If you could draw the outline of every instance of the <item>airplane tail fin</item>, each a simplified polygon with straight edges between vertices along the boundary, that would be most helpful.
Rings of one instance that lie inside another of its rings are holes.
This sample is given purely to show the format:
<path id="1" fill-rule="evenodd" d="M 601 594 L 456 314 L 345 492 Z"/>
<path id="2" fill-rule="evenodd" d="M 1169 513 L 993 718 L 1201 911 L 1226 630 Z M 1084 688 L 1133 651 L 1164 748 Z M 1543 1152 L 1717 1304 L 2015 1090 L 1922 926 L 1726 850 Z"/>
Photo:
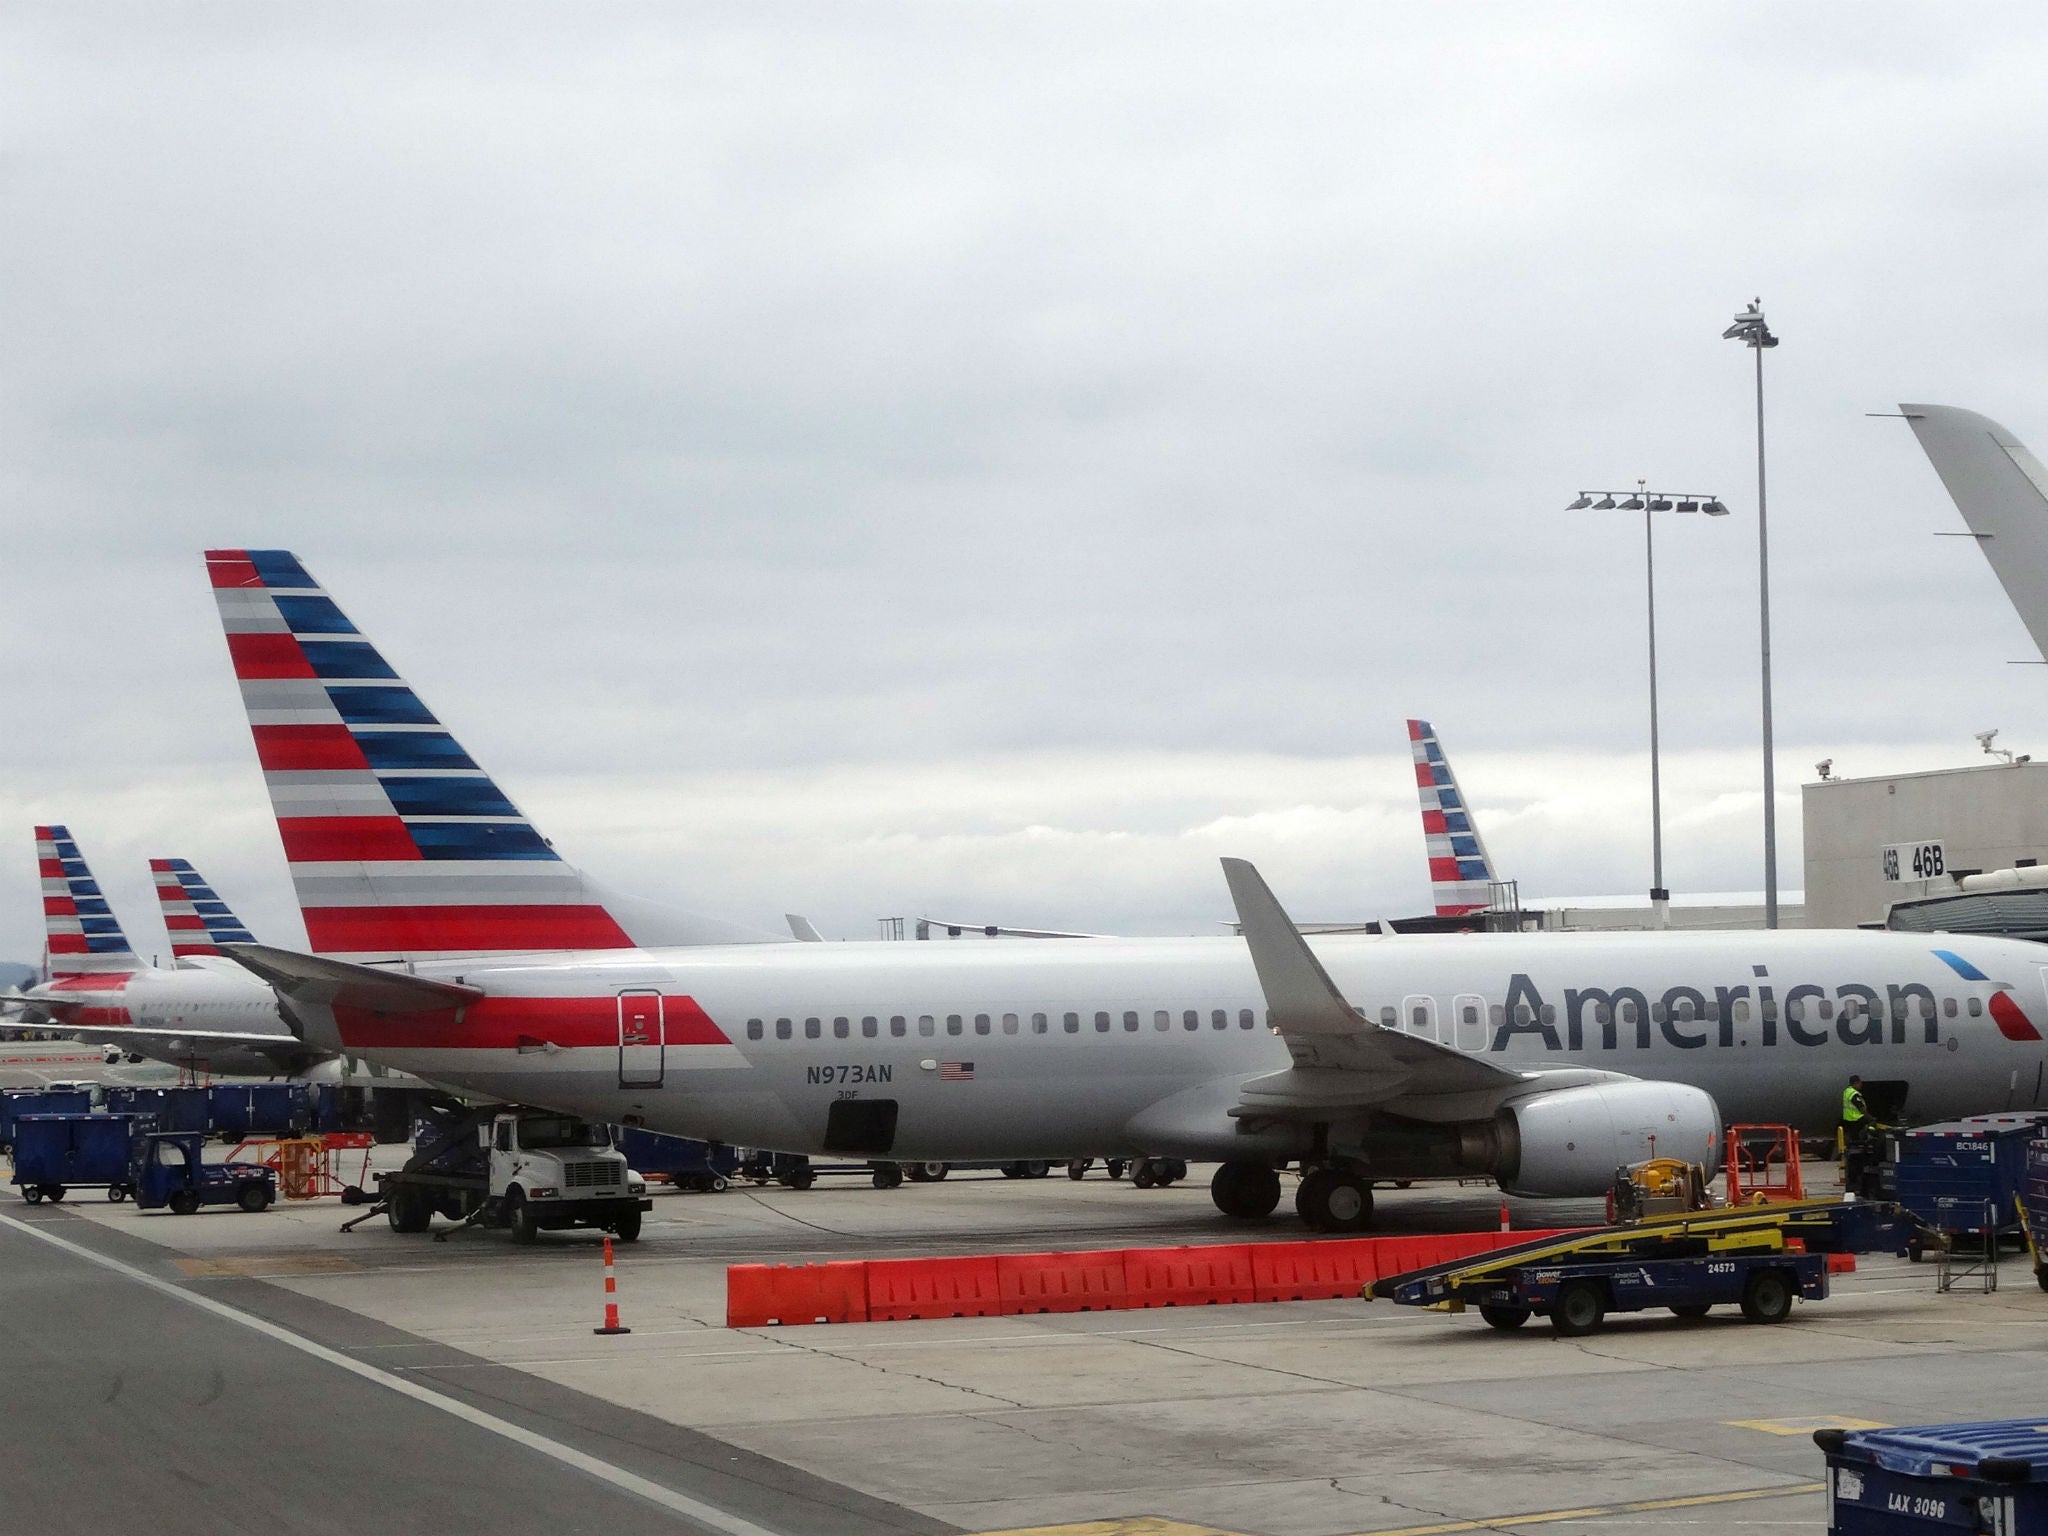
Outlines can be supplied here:
<path id="1" fill-rule="evenodd" d="M 60 825 L 35 827 L 38 862 L 42 884 L 50 980 L 76 976 L 134 972 L 142 967 L 67 828 Z"/>
<path id="2" fill-rule="evenodd" d="M 627 949 L 643 944 L 752 942 L 766 935 L 682 913 L 654 921 L 599 893 L 534 827 L 288 551 L 215 550 L 205 559 L 312 948 L 323 955 L 361 961 L 545 951 Z"/>
<path id="3" fill-rule="evenodd" d="M 151 859 L 150 864 L 173 956 L 178 959 L 222 954 L 221 943 L 254 943 L 253 936 L 186 859 Z"/>
<path id="4" fill-rule="evenodd" d="M 1436 913 L 1443 917 L 1461 916 L 1488 907 L 1496 874 L 1431 724 L 1412 718 L 1406 722 L 1413 755 Z"/>
<path id="5" fill-rule="evenodd" d="M 1953 407 L 1922 404 L 1900 404 L 1917 438 L 2044 659 L 2048 659 L 2048 470 L 2011 432 L 1979 413 Z"/>

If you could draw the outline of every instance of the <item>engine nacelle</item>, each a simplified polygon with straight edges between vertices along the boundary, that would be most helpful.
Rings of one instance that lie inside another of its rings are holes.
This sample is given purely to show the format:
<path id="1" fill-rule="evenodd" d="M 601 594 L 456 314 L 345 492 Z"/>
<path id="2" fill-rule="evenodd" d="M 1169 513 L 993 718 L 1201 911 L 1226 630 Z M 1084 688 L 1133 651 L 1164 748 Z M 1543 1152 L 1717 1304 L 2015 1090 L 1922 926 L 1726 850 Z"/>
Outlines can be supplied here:
<path id="1" fill-rule="evenodd" d="M 1721 1157 L 1721 1119 L 1715 1102 L 1703 1089 L 1669 1082 L 1625 1082 L 1562 1089 L 1516 1101 L 1500 1110 L 1495 1122 L 1502 1145 L 1495 1176 L 1505 1191 L 1527 1196 L 1595 1196 L 1612 1189 L 1618 1168 L 1658 1156 L 1715 1168 Z"/>

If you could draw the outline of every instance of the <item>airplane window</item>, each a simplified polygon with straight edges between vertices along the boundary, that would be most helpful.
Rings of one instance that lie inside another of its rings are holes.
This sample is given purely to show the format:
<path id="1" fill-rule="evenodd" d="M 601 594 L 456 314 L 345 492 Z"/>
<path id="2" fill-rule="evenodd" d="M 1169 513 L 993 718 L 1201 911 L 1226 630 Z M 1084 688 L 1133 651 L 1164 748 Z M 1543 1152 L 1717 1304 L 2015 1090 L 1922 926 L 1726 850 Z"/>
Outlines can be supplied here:
<path id="1" fill-rule="evenodd" d="M 1239 1027 L 1243 1029 L 1251 1029 L 1257 1026 L 1253 1011 L 1249 1009 L 1239 1009 Z"/>
<path id="2" fill-rule="evenodd" d="M 1983 1010 L 1983 1004 L 1981 998 L 1973 996 L 1967 1000 L 1967 1010 L 1970 1017 L 1981 1017 Z"/>
<path id="3" fill-rule="evenodd" d="M 1673 1016 L 1681 1021 L 1692 1021 L 1696 1015 L 1695 1003 L 1689 998 L 1681 998 L 1673 1010 Z"/>
<path id="4" fill-rule="evenodd" d="M 1806 1016 L 1806 1000 L 1802 998 L 1789 999 L 1786 1005 L 1786 1016 L 1789 1021 L 1796 1022 L 1803 1022 Z"/>
<path id="5" fill-rule="evenodd" d="M 863 1038 L 876 1038 L 879 1032 L 879 1020 L 873 1016 L 864 1016 L 861 1021 L 861 1030 Z"/>
<path id="6" fill-rule="evenodd" d="M 905 1016 L 891 1016 L 889 1023 L 891 1037 L 902 1037 L 906 1034 L 907 1022 Z"/>
<path id="7" fill-rule="evenodd" d="M 1139 1027 L 1139 1017 L 1136 1012 L 1127 1010 L 1123 1015 L 1123 1026 L 1126 1031 L 1136 1031 Z"/>
<path id="8" fill-rule="evenodd" d="M 1219 1029 L 1228 1028 L 1228 1018 L 1227 1011 L 1219 1009 L 1212 1012 L 1211 1019 L 1212 1027 Z"/>
<path id="9" fill-rule="evenodd" d="M 917 1024 L 918 1034 L 923 1037 L 929 1037 L 934 1035 L 936 1030 L 936 1022 L 934 1016 L 928 1015 L 919 1015 Z"/>
<path id="10" fill-rule="evenodd" d="M 1515 1021 L 1517 1025 L 1525 1026 L 1531 1023 L 1533 1017 L 1532 1012 L 1527 1004 L 1517 1004 L 1515 1011 Z M 1418 1010 L 1418 1029 L 1421 1025 L 1421 1019 L 1420 1010 Z"/>
<path id="11" fill-rule="evenodd" d="M 775 1035 L 778 1040 L 789 1040 L 792 1036 L 792 1021 L 788 1018 L 777 1018 L 775 1025 Z"/>
<path id="12" fill-rule="evenodd" d="M 1104 1011 L 1098 1011 L 1094 1017 L 1095 1027 L 1098 1032 L 1109 1032 L 1112 1022 L 1111 1015 Z"/>
<path id="13" fill-rule="evenodd" d="M 1032 1029 L 1034 1034 L 1043 1034 L 1048 1032 L 1049 1026 L 1049 1018 L 1045 1013 L 1037 1012 L 1032 1015 Z"/>
<path id="14" fill-rule="evenodd" d="M 1824 1021 L 1831 1019 L 1834 1013 L 1834 1004 L 1832 999 L 1822 998 L 1817 1001 L 1817 1010 L 1819 1018 Z M 1746 1005 L 1738 1005 L 1744 1008 L 1744 1018 L 1747 1014 Z"/>
<path id="15" fill-rule="evenodd" d="M 1779 1012 L 1777 999 L 1771 998 L 1761 1001 L 1761 1017 L 1767 1021 L 1775 1021 L 1778 1017 Z"/>
<path id="16" fill-rule="evenodd" d="M 759 1040 L 763 1038 L 764 1030 L 763 1020 L 756 1018 L 747 1020 L 746 1033 L 749 1040 Z"/>
<path id="17" fill-rule="evenodd" d="M 1200 1029 L 1200 1016 L 1198 1010 L 1184 1010 L 1183 1019 L 1184 1028 L 1189 1031 L 1194 1031 Z"/>
<path id="18" fill-rule="evenodd" d="M 822 1021 L 816 1017 L 810 1017 L 805 1020 L 804 1027 L 805 1039 L 817 1039 L 822 1037 Z"/>
<path id="19" fill-rule="evenodd" d="M 1063 1025 L 1064 1031 L 1071 1034 L 1079 1032 L 1080 1024 L 1080 1018 L 1077 1013 L 1070 1012 L 1063 1014 Z"/>
<path id="20" fill-rule="evenodd" d="M 990 1033 L 991 1027 L 990 1015 L 985 1014 L 977 1014 L 974 1018 L 974 1031 L 979 1035 L 986 1035 Z"/>
<path id="21" fill-rule="evenodd" d="M 1428 1006 L 1421 1004 L 1417 1004 L 1410 1009 L 1410 1028 L 1418 1032 L 1427 1032 L 1430 1027 Z"/>
<path id="22" fill-rule="evenodd" d="M 946 1034 L 951 1035 L 959 1035 L 963 1033 L 964 1020 L 961 1015 L 947 1015 L 946 1020 Z"/>
<path id="23" fill-rule="evenodd" d="M 1154 1019 L 1154 1026 L 1156 1030 L 1161 1031 L 1169 1030 L 1171 1026 L 1171 1016 L 1169 1010 L 1155 1010 Z"/>
<path id="24" fill-rule="evenodd" d="M 1019 1031 L 1019 1016 L 1014 1013 L 1005 1013 L 1002 1017 L 1002 1032 L 1007 1035 L 1016 1035 Z"/>
<path id="25" fill-rule="evenodd" d="M 1501 1004 L 1492 1004 L 1489 1009 L 1490 1021 L 1493 1027 L 1497 1030 L 1505 1023 L 1505 1007 Z"/>
<path id="26" fill-rule="evenodd" d="M 1475 1003 L 1467 1003 L 1461 1006 L 1461 1021 L 1468 1025 L 1477 1025 L 1480 1021 L 1480 1012 L 1479 1005 Z"/>
<path id="27" fill-rule="evenodd" d="M 1953 996 L 1943 999 L 1943 1013 L 1945 1017 L 1952 1019 L 1956 1017 L 1958 1013 L 1957 1001 Z"/>
<path id="28" fill-rule="evenodd" d="M 1711 1022 L 1719 1022 L 1721 1015 L 1721 1008 L 1718 1001 L 1705 1003 L 1701 1016 L 1705 1020 Z"/>
<path id="29" fill-rule="evenodd" d="M 1556 1005 L 1549 1003 L 1543 1003 L 1539 1011 L 1539 1016 L 1542 1022 L 1547 1025 L 1555 1025 L 1557 1018 Z"/>
<path id="30" fill-rule="evenodd" d="M 834 1017 L 833 1026 L 833 1033 L 835 1038 L 844 1039 L 850 1036 L 850 1020 L 844 1016 Z"/>
<path id="31" fill-rule="evenodd" d="M 1660 1001 L 1650 1004 L 1649 1013 L 1653 1022 L 1663 1023 L 1667 1016 L 1667 1010 L 1664 1004 Z"/>
<path id="32" fill-rule="evenodd" d="M 1387 1028 L 1397 1028 L 1399 1020 L 1398 1009 L 1391 1005 L 1381 1007 L 1380 1013 L 1380 1023 Z"/>
<path id="33" fill-rule="evenodd" d="M 1627 1023 L 1634 1023 L 1637 1019 L 1637 1006 L 1633 1000 L 1624 999 L 1616 1008 L 1620 1022 Z"/>

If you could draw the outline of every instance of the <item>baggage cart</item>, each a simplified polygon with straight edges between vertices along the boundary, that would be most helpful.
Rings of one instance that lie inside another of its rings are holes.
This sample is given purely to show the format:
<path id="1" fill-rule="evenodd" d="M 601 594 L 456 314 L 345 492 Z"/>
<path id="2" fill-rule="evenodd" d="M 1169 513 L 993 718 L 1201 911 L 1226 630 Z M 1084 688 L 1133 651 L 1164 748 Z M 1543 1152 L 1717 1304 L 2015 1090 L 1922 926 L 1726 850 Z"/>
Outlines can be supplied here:
<path id="1" fill-rule="evenodd" d="M 132 1194 L 131 1145 L 139 1127 L 149 1126 L 148 1118 L 134 1115 L 87 1115 L 23 1115 L 16 1120 L 12 1180 L 27 1203 L 58 1202 L 76 1188 L 103 1187 L 110 1202 L 121 1203 Z"/>
<path id="2" fill-rule="evenodd" d="M 2048 1132 L 2047 1117 L 2033 1114 L 1993 1114 L 1887 1133 L 1886 1153 L 1895 1199 L 1926 1222 L 1971 1238 L 1995 1240 L 2019 1235 L 2018 1201 L 2025 1181 L 2028 1145 Z M 1952 1227 L 1945 1225 L 1960 1213 L 1970 1213 L 1968 1224 Z M 1987 1226 L 1983 1213 L 1991 1212 Z"/>
<path id="3" fill-rule="evenodd" d="M 229 1144 L 253 1137 L 302 1135 L 311 1127 L 312 1113 L 311 1097 L 306 1084 L 293 1082 L 214 1084 L 209 1089 L 209 1129 Z"/>
<path id="4" fill-rule="evenodd" d="M 207 1088 L 195 1086 L 169 1087 L 139 1087 L 109 1086 L 106 1095 L 106 1109 L 112 1113 L 145 1114 L 154 1117 L 157 1131 L 206 1131 L 209 1123 L 209 1096 Z"/>
<path id="5" fill-rule="evenodd" d="M 2029 1419 L 1868 1430 L 1821 1429 L 1812 1437 L 1826 1454 L 1828 1531 L 1834 1536 L 1938 1536 L 1942 1533 L 1991 1533 L 1995 1536 L 2037 1536 L 2048 1531 L 2048 1474 L 2048 1449 L 2037 1420 Z"/>
<path id="6" fill-rule="evenodd" d="M 86 1089 L 45 1089 L 41 1090 L 11 1090 L 0 1094 L 0 1152 L 12 1146 L 16 1119 L 26 1115 L 84 1115 L 92 1112 L 91 1093 Z"/>
<path id="7" fill-rule="evenodd" d="M 741 1165 L 738 1151 L 726 1145 L 658 1134 L 634 1127 L 614 1127 L 614 1146 L 625 1155 L 630 1169 L 651 1180 L 665 1180 L 677 1187 L 712 1192 L 725 1190 Z"/>

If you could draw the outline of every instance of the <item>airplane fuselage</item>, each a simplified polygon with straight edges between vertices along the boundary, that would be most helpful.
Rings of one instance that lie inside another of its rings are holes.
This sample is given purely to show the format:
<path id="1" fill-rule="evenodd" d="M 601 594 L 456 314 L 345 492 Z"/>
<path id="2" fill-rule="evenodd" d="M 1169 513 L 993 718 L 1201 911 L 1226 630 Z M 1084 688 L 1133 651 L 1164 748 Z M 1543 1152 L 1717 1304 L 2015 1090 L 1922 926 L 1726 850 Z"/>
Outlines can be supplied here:
<path id="1" fill-rule="evenodd" d="M 1266 1126 L 1248 1134 L 1231 1115 L 1245 1080 L 1289 1068 L 1290 1050 L 1267 1026 L 1264 995 L 1241 940 L 1136 939 L 928 946 L 864 943 L 609 951 L 420 962 L 417 974 L 458 980 L 487 994 L 464 1009 L 404 1016 L 302 1007 L 311 1038 L 441 1083 L 674 1134 L 795 1152 L 855 1151 L 909 1160 L 1046 1157 L 1121 1152 L 1205 1157 L 1299 1155 L 1301 1126 Z M 1367 1028 L 1388 1024 L 1518 1071 L 1575 1065 L 1695 1086 L 1713 1095 L 1726 1119 L 1831 1126 L 1848 1076 L 1905 1084 L 1916 1121 L 2043 1104 L 2048 950 L 2016 941 L 1849 932 L 1318 937 L 1312 947 Z M 834 1104 L 892 1103 L 887 1146 L 847 1146 L 845 1125 L 878 1123 Z"/>

